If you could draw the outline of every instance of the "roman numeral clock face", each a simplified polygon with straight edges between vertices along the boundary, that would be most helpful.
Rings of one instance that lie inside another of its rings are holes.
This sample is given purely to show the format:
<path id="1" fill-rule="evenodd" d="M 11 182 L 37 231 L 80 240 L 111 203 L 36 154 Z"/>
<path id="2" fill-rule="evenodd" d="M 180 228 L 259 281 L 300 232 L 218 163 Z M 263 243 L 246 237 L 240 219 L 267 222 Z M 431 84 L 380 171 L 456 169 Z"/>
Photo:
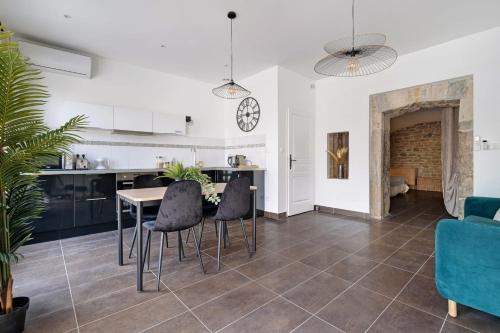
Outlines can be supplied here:
<path id="1" fill-rule="evenodd" d="M 242 131 L 247 132 L 251 131 L 255 128 L 258 123 L 260 116 L 260 107 L 258 103 L 255 99 L 251 97 L 246 97 L 239 105 L 236 114 L 236 119 L 238 126 Z"/>

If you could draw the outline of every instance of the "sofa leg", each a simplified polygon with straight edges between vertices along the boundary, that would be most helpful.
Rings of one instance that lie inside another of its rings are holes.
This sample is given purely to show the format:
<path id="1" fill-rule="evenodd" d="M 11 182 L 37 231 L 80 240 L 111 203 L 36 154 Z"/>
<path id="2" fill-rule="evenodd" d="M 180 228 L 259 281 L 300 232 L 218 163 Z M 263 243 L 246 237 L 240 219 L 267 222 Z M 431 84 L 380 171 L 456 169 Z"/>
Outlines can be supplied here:
<path id="1" fill-rule="evenodd" d="M 448 313 L 451 317 L 456 318 L 457 316 L 457 303 L 455 301 L 449 300 L 448 301 Z"/>

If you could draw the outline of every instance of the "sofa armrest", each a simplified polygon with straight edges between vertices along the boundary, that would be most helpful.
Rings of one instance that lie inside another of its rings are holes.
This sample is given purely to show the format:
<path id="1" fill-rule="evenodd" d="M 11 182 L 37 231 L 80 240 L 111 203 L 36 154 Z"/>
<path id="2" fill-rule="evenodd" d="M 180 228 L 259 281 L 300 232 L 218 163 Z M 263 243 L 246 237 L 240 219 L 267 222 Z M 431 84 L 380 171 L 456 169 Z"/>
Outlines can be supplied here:
<path id="1" fill-rule="evenodd" d="M 500 316 L 500 257 L 500 224 L 484 218 L 478 217 L 466 221 L 448 220 L 441 220 L 438 224 L 436 230 L 436 251 L 435 255 L 436 263 L 436 286 L 439 293 L 445 298 L 495 315 Z"/>
<path id="2" fill-rule="evenodd" d="M 470 215 L 474 215 L 492 219 L 497 211 L 500 207 L 500 198 L 480 197 L 467 197 L 465 201 L 464 208 L 464 216 L 466 217 Z"/>

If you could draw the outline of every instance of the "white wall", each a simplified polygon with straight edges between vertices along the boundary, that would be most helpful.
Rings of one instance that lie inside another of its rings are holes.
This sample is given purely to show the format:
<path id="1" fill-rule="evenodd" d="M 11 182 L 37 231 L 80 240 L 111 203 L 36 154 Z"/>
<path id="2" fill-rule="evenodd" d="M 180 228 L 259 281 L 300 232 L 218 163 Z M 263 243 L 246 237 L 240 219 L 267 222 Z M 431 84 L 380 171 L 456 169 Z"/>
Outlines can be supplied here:
<path id="1" fill-rule="evenodd" d="M 370 76 L 355 78 L 326 78 L 316 82 L 316 204 L 362 212 L 369 212 L 369 95 L 472 74 L 474 81 L 474 134 L 492 141 L 500 142 L 500 111 L 500 95 L 497 90 L 500 85 L 500 67 L 496 65 L 500 56 L 500 28 L 473 35 L 406 55 L 401 56 L 390 69 Z M 500 164 L 500 150 L 474 151 L 474 194 L 500 197 L 500 174 L 497 169 Z M 350 131 L 349 180 L 326 179 L 326 136 L 328 132 Z"/>
<path id="2" fill-rule="evenodd" d="M 238 127 L 234 116 L 241 100 L 225 102 L 225 111 L 226 144 L 230 146 L 243 143 L 250 144 L 256 144 L 265 143 L 265 147 L 237 149 L 226 150 L 226 154 L 242 153 L 255 164 L 266 167 L 266 189 L 265 210 L 269 212 L 278 213 L 286 212 L 288 207 L 287 196 L 288 176 L 288 160 L 287 113 L 289 108 L 307 113 L 314 114 L 314 92 L 311 88 L 312 81 L 302 76 L 281 67 L 275 66 L 250 77 L 239 82 L 253 93 L 250 95 L 258 101 L 261 109 L 261 117 L 255 129 L 250 132 L 243 132 Z"/>
<path id="3" fill-rule="evenodd" d="M 107 105 L 116 105 L 152 111 L 158 111 L 171 114 L 191 115 L 193 122 L 188 128 L 187 136 L 161 135 L 147 136 L 115 135 L 104 131 L 88 130 L 81 134 L 84 139 L 95 141 L 114 141 L 132 143 L 144 143 L 215 146 L 223 147 L 225 143 L 223 130 L 224 114 L 222 101 L 214 96 L 211 91 L 213 87 L 206 83 L 143 68 L 98 57 L 93 63 L 93 76 L 91 80 L 51 73 L 44 73 L 46 84 L 51 95 L 46 110 L 46 118 L 49 125 L 57 125 L 57 113 L 65 100 Z M 163 156 L 168 160 L 175 158 L 189 164 L 193 159 L 193 152 L 188 148 L 145 147 L 137 146 L 120 147 L 108 145 L 75 145 L 74 153 L 86 153 L 91 161 L 99 156 L 109 158 L 113 168 L 141 168 L 154 167 L 154 156 Z M 198 158 L 205 161 L 206 166 L 219 166 L 224 162 L 224 148 L 216 150 L 212 149 L 198 149 Z"/>
<path id="4" fill-rule="evenodd" d="M 279 189 L 278 180 L 279 178 L 278 169 L 278 80 L 278 67 L 273 67 L 247 78 L 239 82 L 242 86 L 251 91 L 251 97 L 255 98 L 258 102 L 261 110 L 261 114 L 258 125 L 250 132 L 242 132 L 237 125 L 235 117 L 236 111 L 241 100 L 226 100 L 224 104 L 225 124 L 225 134 L 227 145 L 250 144 L 260 144 L 264 143 L 265 147 L 228 150 L 226 154 L 234 155 L 241 152 L 248 157 L 252 162 L 257 164 L 265 162 L 266 173 L 265 182 L 265 210 L 272 212 L 279 212 L 278 205 Z"/>

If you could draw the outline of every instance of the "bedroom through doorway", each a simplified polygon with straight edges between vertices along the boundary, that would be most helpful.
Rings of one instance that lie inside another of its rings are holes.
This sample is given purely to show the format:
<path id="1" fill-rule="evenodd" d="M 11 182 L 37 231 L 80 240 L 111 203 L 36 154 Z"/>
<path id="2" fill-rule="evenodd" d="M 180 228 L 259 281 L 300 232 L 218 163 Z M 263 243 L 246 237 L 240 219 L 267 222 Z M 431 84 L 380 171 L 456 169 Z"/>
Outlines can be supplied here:
<path id="1" fill-rule="evenodd" d="M 431 107 L 418 110 L 400 115 L 390 119 L 390 198 L 391 202 L 389 214 L 395 216 L 408 211 L 418 209 L 429 212 L 421 223 L 430 223 L 432 216 L 440 216 L 446 213 L 443 195 L 443 169 L 442 162 L 443 156 L 442 151 L 443 141 L 442 128 L 443 108 L 437 107 Z"/>

